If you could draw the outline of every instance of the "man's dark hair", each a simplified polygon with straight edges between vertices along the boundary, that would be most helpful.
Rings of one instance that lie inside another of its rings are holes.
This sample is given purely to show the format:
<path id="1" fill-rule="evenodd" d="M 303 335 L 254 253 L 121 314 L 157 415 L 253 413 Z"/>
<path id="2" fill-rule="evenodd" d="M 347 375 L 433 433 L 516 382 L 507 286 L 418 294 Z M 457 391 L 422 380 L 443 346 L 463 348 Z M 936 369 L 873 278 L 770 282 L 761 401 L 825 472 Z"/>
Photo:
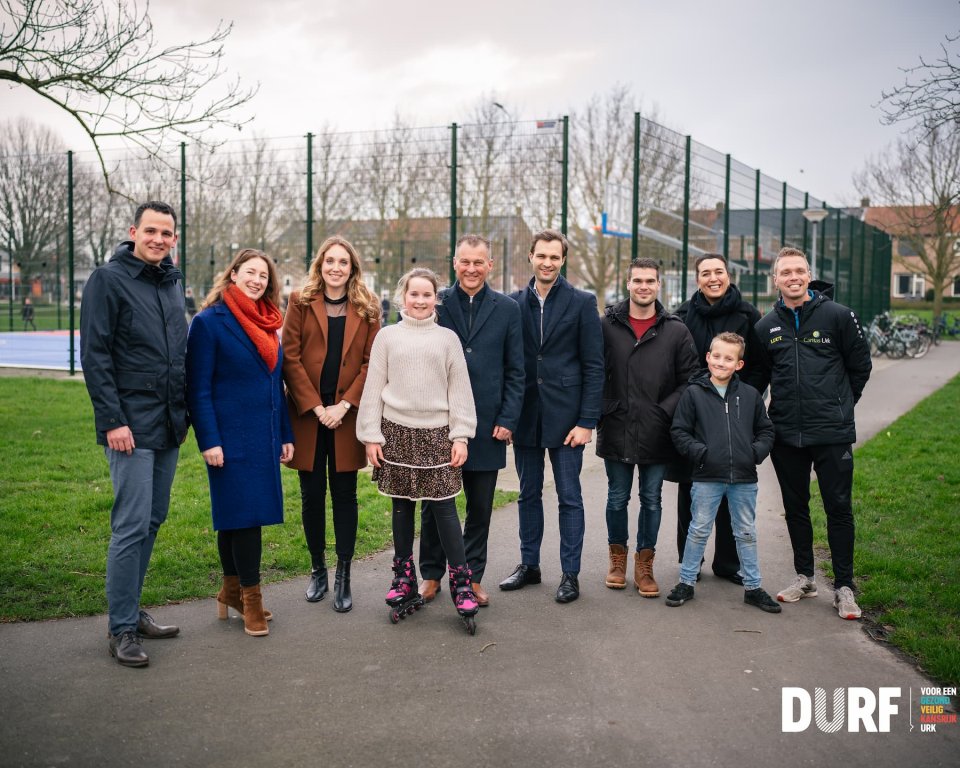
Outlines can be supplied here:
<path id="1" fill-rule="evenodd" d="M 628 271 L 628 275 L 632 275 L 632 269 L 652 269 L 656 271 L 658 281 L 660 278 L 660 268 L 659 263 L 655 259 L 644 257 L 639 257 L 632 260 Z"/>
<path id="2" fill-rule="evenodd" d="M 698 274 L 700 266 L 703 261 L 714 259 L 722 261 L 726 270 L 728 267 L 728 260 L 723 254 L 717 253 L 705 253 L 697 258 L 695 261 L 695 270 Z"/>
<path id="3" fill-rule="evenodd" d="M 545 229 L 534 234 L 530 249 L 530 254 L 534 253 L 537 242 L 542 241 L 548 242 L 555 241 L 561 242 L 562 246 L 562 255 L 565 260 L 567 255 L 569 244 L 567 239 L 562 233 L 557 230 L 549 229 Z"/>
<path id="4" fill-rule="evenodd" d="M 174 221 L 174 228 L 176 228 L 177 218 L 174 208 L 168 204 L 158 201 L 148 201 L 138 206 L 135 213 L 133 227 L 139 227 L 144 211 L 151 210 L 161 214 L 168 215 L 172 217 Z"/>

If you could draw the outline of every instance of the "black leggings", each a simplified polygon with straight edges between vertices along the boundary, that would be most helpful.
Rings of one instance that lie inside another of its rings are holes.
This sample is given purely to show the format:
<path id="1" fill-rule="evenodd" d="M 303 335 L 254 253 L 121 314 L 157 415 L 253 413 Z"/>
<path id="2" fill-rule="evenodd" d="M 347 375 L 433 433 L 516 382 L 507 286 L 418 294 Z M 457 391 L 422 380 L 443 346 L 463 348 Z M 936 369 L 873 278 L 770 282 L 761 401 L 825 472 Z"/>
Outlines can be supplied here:
<path id="1" fill-rule="evenodd" d="M 430 506 L 443 549 L 451 566 L 455 567 L 466 565 L 466 560 L 462 532 L 454 498 L 437 501 L 422 501 L 421 505 Z M 415 516 L 416 502 L 403 498 L 393 498 L 393 511 L 392 516 L 395 557 L 402 559 L 412 556 L 415 531 Z"/>
<path id="2" fill-rule="evenodd" d="M 355 548 L 358 524 L 357 471 L 336 472 L 335 432 L 318 423 L 318 431 L 313 472 L 303 471 L 298 472 L 300 482 L 303 526 L 313 568 L 320 568 L 323 562 L 326 543 L 326 499 L 328 466 L 330 493 L 332 501 L 335 539 L 335 549 L 338 560 L 345 561 L 353 559 Z"/>
<path id="3" fill-rule="evenodd" d="M 260 582 L 260 566 L 262 549 L 261 526 L 249 528 L 217 531 L 217 541 L 219 554 L 224 576 L 239 576 L 241 586 L 246 587 L 257 586 Z"/>

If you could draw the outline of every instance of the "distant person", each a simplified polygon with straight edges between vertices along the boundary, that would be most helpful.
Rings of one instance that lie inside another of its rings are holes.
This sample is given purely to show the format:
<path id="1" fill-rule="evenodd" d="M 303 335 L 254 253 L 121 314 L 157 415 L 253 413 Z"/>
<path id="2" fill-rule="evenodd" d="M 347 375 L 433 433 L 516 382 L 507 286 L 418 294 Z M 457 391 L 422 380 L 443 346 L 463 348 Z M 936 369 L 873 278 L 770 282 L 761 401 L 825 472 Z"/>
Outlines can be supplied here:
<path id="1" fill-rule="evenodd" d="M 80 322 L 80 351 L 85 383 L 93 405 L 98 443 L 104 446 L 114 491 L 106 574 L 110 652 L 123 666 L 142 667 L 150 663 L 140 638 L 169 638 L 178 635 L 179 627 L 158 625 L 140 606 L 142 587 L 158 531 L 166 518 L 179 449 L 187 434 L 185 387 L 186 322 L 181 273 L 168 254 L 177 241 L 175 209 L 165 203 L 153 201 L 138 206 L 129 233 L 130 239 L 119 244 L 110 260 L 93 271 L 83 291 Z"/>
<path id="2" fill-rule="evenodd" d="M 668 465 L 678 459 L 670 437 L 670 425 L 679 399 L 699 367 L 694 343 L 682 320 L 667 312 L 657 298 L 661 284 L 658 262 L 647 258 L 633 260 L 627 276 L 628 299 L 608 307 L 602 320 L 605 377 L 603 399 L 607 406 L 597 428 L 597 455 L 603 458 L 607 477 L 606 520 L 610 563 L 604 585 L 611 589 L 625 589 L 628 546 L 628 505 L 636 476 L 639 483 L 639 507 L 632 583 L 642 597 L 653 598 L 660 595 L 653 568 L 662 510 L 662 485 Z"/>
<path id="3" fill-rule="evenodd" d="M 460 237 L 455 247 L 454 268 L 457 279 L 451 287 L 439 293 L 438 324 L 455 332 L 459 339 L 466 359 L 477 416 L 476 436 L 469 442 L 469 455 L 462 469 L 466 511 L 463 535 L 466 557 L 472 573 L 472 585 L 479 604 L 486 607 L 490 598 L 482 583 L 487 562 L 487 545 L 498 472 L 506 466 L 506 449 L 519 420 L 524 387 L 524 359 L 520 310 L 516 302 L 491 288 L 487 281 L 493 266 L 489 241 L 479 235 L 467 234 Z M 440 589 L 446 558 L 429 505 L 422 512 L 420 564 L 423 581 L 420 590 L 426 601 L 432 600 Z"/>
<path id="4" fill-rule="evenodd" d="M 795 581 L 776 595 L 784 603 L 817 596 L 812 527 L 809 508 L 811 467 L 815 470 L 826 516 L 827 535 L 834 575 L 834 604 L 841 619 L 860 619 L 861 611 L 855 600 L 853 571 L 855 526 L 852 508 L 853 444 L 856 440 L 854 409 L 870 377 L 872 362 L 868 343 L 856 312 L 832 300 L 833 286 L 819 281 L 812 282 L 807 256 L 797 248 L 782 248 L 773 264 L 773 277 L 780 296 L 773 309 L 756 324 L 755 332 L 761 352 L 758 390 L 770 386 L 770 416 L 776 432 L 771 458 L 780 485 L 796 573 Z"/>
<path id="5" fill-rule="evenodd" d="M 185 305 L 188 317 L 188 319 L 192 319 L 197 313 L 197 305 L 192 288 L 187 288 L 185 292 Z"/>
<path id="6" fill-rule="evenodd" d="M 294 441 L 287 413 L 281 371 L 283 357 L 278 335 L 283 319 L 278 307 L 279 285 L 273 260 L 261 250 L 241 249 L 205 298 L 203 307 L 190 326 L 187 356 L 187 400 L 197 443 L 207 467 L 213 523 L 223 575 L 222 587 L 217 596 L 220 619 L 228 619 L 228 607 L 242 613 L 246 635 L 267 636 L 270 612 L 263 609 L 260 581 L 262 549 L 262 526 L 283 523 L 283 499 L 279 464 L 293 459 Z"/>
<path id="7" fill-rule="evenodd" d="M 394 302 L 402 308 L 400 322 L 381 331 L 374 342 L 357 420 L 357 437 L 366 444 L 366 456 L 374 468 L 373 477 L 381 494 L 392 497 L 394 553 L 393 568 L 394 578 L 385 598 L 394 621 L 421 604 L 413 556 L 416 502 L 429 506 L 447 559 L 450 590 L 456 609 L 469 629 L 479 608 L 473 588 L 455 501 L 462 488 L 461 469 L 468 457 L 467 441 L 474 436 L 477 422 L 469 375 L 462 347 L 455 333 L 436 324 L 437 276 L 429 269 L 415 268 L 401 277 Z"/>
<path id="8" fill-rule="evenodd" d="M 360 256 L 350 242 L 336 235 L 322 242 L 301 291 L 293 293 L 283 326 L 284 376 L 289 392 L 288 407 L 298 448 L 290 467 L 298 471 L 301 494 L 302 523 L 311 560 L 311 577 L 304 597 L 309 603 L 322 600 L 329 588 L 326 560 L 326 496 L 329 483 L 337 559 L 333 607 L 336 612 L 347 612 L 352 609 L 351 565 L 355 552 L 358 524 L 357 471 L 367 466 L 365 447 L 356 437 L 357 410 L 365 383 L 372 345 L 380 327 L 380 305 L 363 280 Z"/>
<path id="9" fill-rule="evenodd" d="M 755 385 L 757 351 L 753 328 L 760 319 L 760 312 L 743 298 L 737 286 L 731 283 L 726 257 L 718 253 L 706 253 L 697 258 L 695 264 L 697 288 L 693 295 L 678 308 L 677 313 L 690 331 L 696 345 L 698 365 L 701 372 L 707 372 L 706 358 L 713 339 L 718 333 L 729 332 L 736 333 L 746 341 L 746 348 L 743 358 L 744 365 L 738 377 L 743 381 Z M 712 568 L 715 575 L 739 585 L 743 584 L 727 499 L 724 495 L 720 502 L 715 524 L 715 541 Z M 690 472 L 692 468 L 681 463 L 672 465 L 666 479 L 678 482 L 677 548 L 679 559 L 683 558 L 688 528 L 692 517 Z"/>
<path id="10" fill-rule="evenodd" d="M 391 310 L 391 304 L 387 293 L 385 292 L 382 297 L 381 302 L 381 321 L 382 325 L 386 325 L 390 323 L 389 315 Z"/>
<path id="11" fill-rule="evenodd" d="M 28 324 L 30 325 L 33 331 L 37 330 L 34 320 L 35 311 L 31 299 L 25 296 L 21 311 L 21 316 L 24 328 L 23 329 L 26 333 Z"/>
<path id="12" fill-rule="evenodd" d="M 671 434 L 677 449 L 689 460 L 693 470 L 692 499 L 693 517 L 689 528 L 680 570 L 680 580 L 665 600 L 668 606 L 677 607 L 693 599 L 704 551 L 721 499 L 727 499 L 733 523 L 733 531 L 742 571 L 745 603 L 771 613 L 781 613 L 781 607 L 762 589 L 756 533 L 757 466 L 768 456 L 773 442 L 773 426 L 766 413 L 760 393 L 748 384 L 740 381 L 736 373 L 743 365 L 744 340 L 737 334 L 724 332 L 714 337 L 707 355 L 708 371 L 698 374 L 681 397 L 673 419 Z"/>
<path id="13" fill-rule="evenodd" d="M 555 598 L 558 603 L 569 603 L 580 597 L 579 576 L 585 524 L 580 478 L 584 451 L 600 418 L 604 379 L 603 342 L 595 295 L 573 287 L 560 273 L 568 253 L 568 241 L 560 231 L 546 229 L 534 235 L 528 258 L 533 274 L 527 287 L 510 296 L 520 305 L 523 330 L 525 365 L 525 391 L 519 424 L 513 435 L 516 467 L 520 479 L 519 524 L 521 564 L 498 586 L 507 591 L 541 583 L 540 551 L 544 527 L 543 493 L 545 452 L 549 452 L 558 497 L 559 515 L 561 579 Z"/>

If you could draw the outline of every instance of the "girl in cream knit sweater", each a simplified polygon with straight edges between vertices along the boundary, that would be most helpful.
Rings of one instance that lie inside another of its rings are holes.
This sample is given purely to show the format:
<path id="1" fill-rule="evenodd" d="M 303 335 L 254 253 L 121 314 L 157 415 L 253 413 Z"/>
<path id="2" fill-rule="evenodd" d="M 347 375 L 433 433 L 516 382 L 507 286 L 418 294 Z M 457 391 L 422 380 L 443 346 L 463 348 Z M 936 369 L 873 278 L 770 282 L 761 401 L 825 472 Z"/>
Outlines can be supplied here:
<path id="1" fill-rule="evenodd" d="M 393 498 L 394 579 L 385 601 L 394 608 L 420 602 L 413 556 L 414 526 L 416 501 L 431 505 L 439 534 L 450 565 L 450 586 L 455 605 L 462 616 L 473 616 L 478 608 L 464 551 L 462 534 L 454 500 L 462 488 L 461 469 L 467 458 L 467 441 L 475 435 L 476 417 L 470 379 L 461 345 L 456 334 L 435 324 L 438 277 L 430 270 L 417 267 L 399 280 L 397 300 L 402 307 L 400 323 L 383 329 L 374 341 L 357 419 L 357 438 L 366 444 L 366 451 L 380 492 Z"/>

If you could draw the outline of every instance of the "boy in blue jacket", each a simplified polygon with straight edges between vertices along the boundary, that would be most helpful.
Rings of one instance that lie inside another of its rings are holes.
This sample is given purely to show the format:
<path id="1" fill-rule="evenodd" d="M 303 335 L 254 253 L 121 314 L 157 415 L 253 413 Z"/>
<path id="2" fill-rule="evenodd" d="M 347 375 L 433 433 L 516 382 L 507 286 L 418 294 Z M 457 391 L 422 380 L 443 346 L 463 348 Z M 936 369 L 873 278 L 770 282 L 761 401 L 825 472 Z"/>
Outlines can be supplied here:
<path id="1" fill-rule="evenodd" d="M 706 544 L 722 497 L 727 497 L 745 590 L 744 602 L 769 613 L 779 613 L 782 607 L 761 588 L 755 521 L 757 492 L 757 466 L 769 455 L 774 439 L 774 427 L 767 415 L 760 392 L 740 380 L 736 372 L 743 367 L 744 339 L 738 334 L 726 332 L 714 337 L 706 357 L 708 370 L 694 377 L 679 401 L 671 427 L 671 437 L 677 449 L 693 465 L 692 516 L 680 571 L 680 581 L 666 598 L 667 606 L 677 607 L 694 598 L 694 588 Z"/>

